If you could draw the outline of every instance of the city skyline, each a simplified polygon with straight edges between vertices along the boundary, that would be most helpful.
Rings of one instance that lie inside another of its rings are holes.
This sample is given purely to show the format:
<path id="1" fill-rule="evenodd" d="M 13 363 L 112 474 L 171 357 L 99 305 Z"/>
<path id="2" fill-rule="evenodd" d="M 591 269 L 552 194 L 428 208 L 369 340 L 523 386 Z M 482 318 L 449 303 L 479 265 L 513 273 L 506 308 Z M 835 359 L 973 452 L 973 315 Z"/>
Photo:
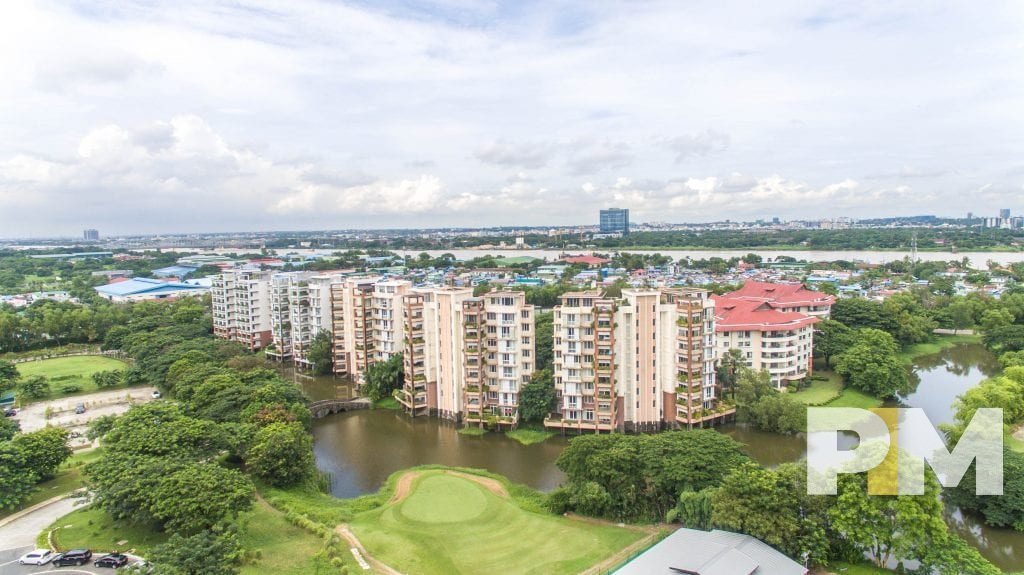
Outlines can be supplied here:
<path id="1" fill-rule="evenodd" d="M 273 230 L 580 224 L 606 206 L 628 207 L 635 222 L 741 220 L 768 217 L 812 219 L 833 214 L 870 218 L 895 213 L 994 214 L 1021 195 L 1024 78 L 1016 34 L 1024 20 L 1024 9 L 1013 3 L 994 3 L 982 11 L 966 6 L 921 7 L 916 4 L 836 6 L 824 2 L 757 9 L 732 5 L 465 4 L 445 1 L 425 5 L 267 1 L 251 3 L 183 3 L 167 9 L 128 2 L 95 6 L 52 2 L 11 5 L 1 27 L 0 125 L 8 136 L 0 145 L 0 229 L 5 237 L 75 236 L 92 227 L 115 234 Z"/>

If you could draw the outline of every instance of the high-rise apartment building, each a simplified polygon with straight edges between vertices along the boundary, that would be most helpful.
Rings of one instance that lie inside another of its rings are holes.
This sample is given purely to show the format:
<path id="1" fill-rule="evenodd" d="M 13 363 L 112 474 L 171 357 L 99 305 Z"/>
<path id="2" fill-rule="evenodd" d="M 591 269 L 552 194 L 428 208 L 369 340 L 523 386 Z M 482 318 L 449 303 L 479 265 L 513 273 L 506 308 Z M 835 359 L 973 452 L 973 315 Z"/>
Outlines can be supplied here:
<path id="1" fill-rule="evenodd" d="M 343 282 L 341 274 L 314 272 L 291 272 L 275 274 L 270 278 L 272 346 L 267 348 L 267 356 L 280 360 L 292 360 L 296 366 L 311 369 L 312 365 L 307 356 L 309 347 L 315 337 L 322 332 L 333 334 L 332 286 Z"/>
<path id="2" fill-rule="evenodd" d="M 83 232 L 83 239 L 86 241 L 99 241 L 100 238 L 99 231 L 95 229 L 85 229 Z"/>
<path id="3" fill-rule="evenodd" d="M 533 306 L 525 303 L 525 293 L 514 291 L 494 291 L 479 297 L 473 297 L 471 288 L 415 288 L 403 298 L 405 329 L 405 385 L 399 400 L 412 415 L 430 414 L 474 425 L 515 426 L 518 422 L 519 393 L 523 384 L 529 381 L 535 368 L 535 319 Z"/>
<path id="4" fill-rule="evenodd" d="M 629 235 L 629 210 L 618 208 L 600 209 L 600 218 L 599 225 L 600 233 L 605 234 L 609 234 L 618 233 L 624 235 Z"/>
<path id="5" fill-rule="evenodd" d="M 271 304 L 271 281 L 272 272 L 257 270 L 236 269 L 225 271 L 213 280 L 211 291 L 214 333 L 218 337 L 242 343 L 252 350 L 262 349 L 272 343 Z"/>
<path id="6" fill-rule="evenodd" d="M 372 307 L 374 285 L 380 278 L 370 277 L 352 277 L 331 286 L 332 328 L 334 363 L 334 374 L 339 375 L 351 375 L 354 380 L 358 381 L 372 360 L 373 332 Z"/>
<path id="7" fill-rule="evenodd" d="M 654 431 L 667 428 L 700 426 L 734 413 L 734 408 L 720 403 L 715 391 L 714 304 L 705 290 L 693 289 L 623 290 L 621 298 L 607 298 L 597 291 L 566 293 L 554 311 L 554 374 L 558 400 L 558 408 L 545 422 L 546 427 L 578 432 L 623 431 Z"/>

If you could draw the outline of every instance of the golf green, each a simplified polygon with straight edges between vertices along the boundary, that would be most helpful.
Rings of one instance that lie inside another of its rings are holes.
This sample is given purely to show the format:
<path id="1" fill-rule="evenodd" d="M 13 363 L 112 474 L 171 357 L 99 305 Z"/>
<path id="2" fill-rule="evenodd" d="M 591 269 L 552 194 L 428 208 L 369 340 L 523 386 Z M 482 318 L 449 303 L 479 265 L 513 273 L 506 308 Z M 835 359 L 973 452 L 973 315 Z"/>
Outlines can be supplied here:
<path id="1" fill-rule="evenodd" d="M 494 479 L 441 470 L 412 471 L 399 480 L 394 499 L 385 506 L 359 514 L 349 526 L 372 557 L 403 573 L 425 575 L 473 574 L 480 573 L 567 575 L 583 572 L 611 558 L 651 534 L 641 529 L 620 527 L 602 522 L 578 520 L 524 509 L 508 496 L 508 486 Z"/>

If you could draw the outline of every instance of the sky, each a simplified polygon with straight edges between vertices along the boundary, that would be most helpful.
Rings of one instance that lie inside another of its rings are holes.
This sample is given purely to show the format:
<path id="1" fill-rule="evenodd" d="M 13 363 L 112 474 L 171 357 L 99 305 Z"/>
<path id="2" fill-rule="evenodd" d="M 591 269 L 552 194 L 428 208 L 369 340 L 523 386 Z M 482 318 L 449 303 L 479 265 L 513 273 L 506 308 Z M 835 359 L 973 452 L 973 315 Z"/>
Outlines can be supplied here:
<path id="1" fill-rule="evenodd" d="M 413 1 L 217 0 L 66 2 L 6 0 L 0 20 L 0 237 L 78 236 L 85 227 L 106 234 L 469 226 L 595 224 L 601 207 L 630 207 L 632 222 L 695 222 L 779 217 L 789 219 L 907 215 L 995 215 L 1000 207 L 1024 213 L 1024 10 L 1023 2 L 701 1 Z"/>

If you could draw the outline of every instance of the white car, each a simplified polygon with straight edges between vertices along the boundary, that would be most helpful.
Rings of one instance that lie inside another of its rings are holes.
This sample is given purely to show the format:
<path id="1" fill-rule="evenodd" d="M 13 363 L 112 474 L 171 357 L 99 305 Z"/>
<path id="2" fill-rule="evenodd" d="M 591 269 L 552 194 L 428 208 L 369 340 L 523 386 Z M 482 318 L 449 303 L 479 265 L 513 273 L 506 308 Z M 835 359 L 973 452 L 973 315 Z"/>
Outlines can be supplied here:
<path id="1" fill-rule="evenodd" d="M 153 399 L 160 399 L 162 396 L 161 392 L 157 390 L 153 390 L 151 395 Z"/>
<path id="2" fill-rule="evenodd" d="M 44 565 L 50 562 L 54 557 L 54 553 L 48 549 L 37 549 L 23 555 L 19 560 L 20 565 Z"/>

